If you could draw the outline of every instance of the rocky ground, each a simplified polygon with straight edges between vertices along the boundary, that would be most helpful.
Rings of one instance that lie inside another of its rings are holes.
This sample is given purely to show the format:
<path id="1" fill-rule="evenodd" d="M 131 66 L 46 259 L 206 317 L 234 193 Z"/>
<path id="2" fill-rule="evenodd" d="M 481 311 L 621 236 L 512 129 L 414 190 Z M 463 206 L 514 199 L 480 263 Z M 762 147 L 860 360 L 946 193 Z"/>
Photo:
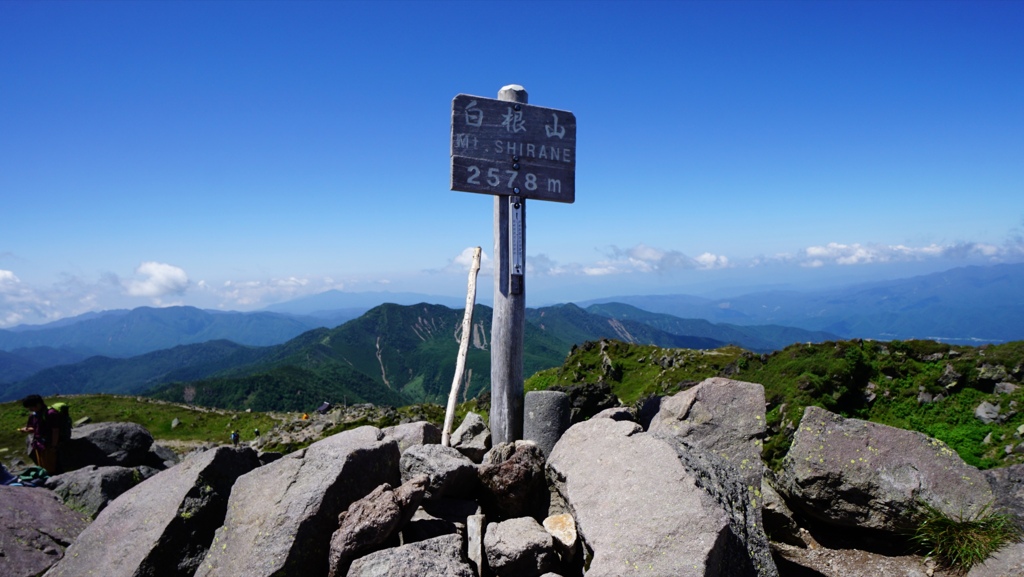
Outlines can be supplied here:
<path id="1" fill-rule="evenodd" d="M 642 412 L 613 407 L 569 427 L 571 407 L 565 394 L 547 392 L 527 397 L 527 440 L 492 447 L 485 423 L 472 412 L 452 436 L 452 447 L 440 446 L 440 430 L 423 420 L 380 429 L 368 425 L 331 435 L 342 423 L 381 422 L 376 407 L 362 406 L 288 422 L 243 447 L 196 447 L 178 464 L 176 455 L 130 424 L 102 424 L 74 431 L 81 454 L 96 460 L 39 488 L 0 487 L 0 573 L 13 576 L 144 575 L 220 576 L 303 575 L 323 576 L 422 575 L 553 577 L 620 575 L 795 577 L 953 576 L 957 573 L 910 551 L 907 535 L 921 501 L 950 514 L 973 514 L 993 502 L 1024 520 L 1024 468 L 1017 466 L 985 472 L 970 467 L 942 443 L 921 434 L 842 417 L 813 407 L 806 410 L 781 471 L 767 472 L 759 457 L 765 430 L 764 393 L 760 385 L 716 377 L 673 396 L 647 404 Z M 1017 544 L 970 571 L 969 577 L 1024 576 L 1024 545 Z M 259 449 L 313 441 L 307 448 L 284 455 Z"/>

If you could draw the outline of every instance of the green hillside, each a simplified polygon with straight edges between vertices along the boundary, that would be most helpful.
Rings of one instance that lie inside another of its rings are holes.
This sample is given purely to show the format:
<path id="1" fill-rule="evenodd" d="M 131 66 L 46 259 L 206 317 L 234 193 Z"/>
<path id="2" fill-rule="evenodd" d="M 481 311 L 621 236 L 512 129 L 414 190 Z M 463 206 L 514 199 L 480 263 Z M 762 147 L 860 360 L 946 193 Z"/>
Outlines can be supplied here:
<path id="1" fill-rule="evenodd" d="M 200 344 L 182 345 L 125 359 L 95 356 L 74 364 L 61 365 L 45 369 L 1 391 L 0 399 L 16 399 L 32 393 L 44 395 L 101 393 L 114 394 L 131 394 L 145 391 L 165 382 L 196 380 L 210 376 L 230 367 L 252 363 L 266 352 L 267 348 L 243 346 L 229 341 L 219 340 Z"/>
<path id="2" fill-rule="evenodd" d="M 755 352 L 771 352 L 799 342 L 819 342 L 838 339 L 838 336 L 830 333 L 777 325 L 760 325 L 744 326 L 725 323 L 715 324 L 703 319 L 683 318 L 667 314 L 646 311 L 627 304 L 613 302 L 590 305 L 585 310 L 590 313 L 624 321 L 639 322 L 675 335 L 685 335 L 710 339 L 726 344 L 736 345 Z"/>
<path id="3" fill-rule="evenodd" d="M 700 349 L 722 347 L 726 342 L 702 335 L 697 335 L 687 332 L 671 332 L 643 321 L 611 315 L 595 314 L 574 304 L 565 304 L 555 306 L 526 310 L 526 322 L 568 343 L 579 344 L 591 340 L 610 338 L 633 343 L 653 344 L 658 346 Z"/>
<path id="4" fill-rule="evenodd" d="M 918 431 L 945 441 L 970 464 L 984 468 L 1024 461 L 1024 455 L 1006 453 L 1005 446 L 1020 443 L 1024 428 L 1024 386 L 1017 386 L 1024 382 L 1024 341 L 981 347 L 952 346 L 932 341 L 901 341 L 883 342 L 857 340 L 794 345 L 771 354 L 757 355 L 735 347 L 698 351 L 631 345 L 611 340 L 576 347 L 561 367 L 539 372 L 526 380 L 527 391 L 577 383 L 607 383 L 624 404 L 640 404 L 647 396 L 673 394 L 711 376 L 724 376 L 765 385 L 769 434 L 765 442 L 765 459 L 774 465 L 784 456 L 805 407 L 811 404 L 844 415 Z M 975 409 L 984 401 L 1001 407 L 999 420 L 986 424 L 974 416 Z M 994 392 L 997 383 L 1009 383 L 1012 391 L 1001 395 Z"/>
<path id="5" fill-rule="evenodd" d="M 272 410 L 307 410 L 311 399 L 336 403 L 367 402 L 382 405 L 399 406 L 416 403 L 445 403 L 452 384 L 458 352 L 463 312 L 438 305 L 423 304 L 410 306 L 384 304 L 335 329 L 316 329 L 267 351 L 254 362 L 229 368 L 197 381 L 170 383 L 147 393 L 161 399 L 235 409 Z M 490 378 L 490 329 L 492 310 L 479 304 L 474 311 L 473 335 L 467 357 L 461 401 L 473 398 L 488 386 Z M 571 345 L 528 324 L 524 340 L 524 369 L 527 374 L 560 364 Z"/>
<path id="6" fill-rule="evenodd" d="M 446 401 L 454 377 L 463 312 L 440 305 L 422 304 L 406 306 L 385 303 L 334 329 L 320 328 L 307 331 L 282 344 L 266 347 L 242 346 L 225 340 L 179 346 L 124 359 L 94 357 L 73 364 L 51 367 L 19 382 L 0 387 L 0 400 L 19 398 L 32 392 L 44 395 L 93 393 L 146 394 L 172 402 L 188 402 L 238 410 L 307 410 L 310 402 L 369 403 L 393 406 Z M 571 304 L 527 310 L 524 338 L 524 375 L 561 365 L 572 346 L 607 338 L 674 349 L 715 349 L 724 346 L 727 338 L 757 344 L 767 340 L 760 337 L 739 338 L 741 330 L 645 312 L 623 305 L 595 305 L 603 314 L 595 314 Z M 476 306 L 460 401 L 471 399 L 490 386 L 491 308 Z M 783 337 L 806 338 L 812 333 L 783 327 L 750 327 L 750 331 L 780 331 Z M 693 330 L 702 334 L 675 334 L 667 330 Z"/>

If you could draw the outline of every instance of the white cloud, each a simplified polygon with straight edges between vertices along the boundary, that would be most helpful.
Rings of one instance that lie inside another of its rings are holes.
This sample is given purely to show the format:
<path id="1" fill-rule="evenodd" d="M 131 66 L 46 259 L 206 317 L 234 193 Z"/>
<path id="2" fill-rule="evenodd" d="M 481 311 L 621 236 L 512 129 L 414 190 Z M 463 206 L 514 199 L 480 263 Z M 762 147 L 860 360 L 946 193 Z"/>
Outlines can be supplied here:
<path id="1" fill-rule="evenodd" d="M 729 268 L 729 259 L 722 255 L 716 255 L 706 252 L 695 258 L 694 260 L 702 269 L 714 269 Z"/>
<path id="2" fill-rule="evenodd" d="M 593 275 L 648 273 L 667 274 L 682 270 L 693 269 L 711 269 L 730 268 L 730 262 L 727 257 L 706 252 L 694 259 L 677 250 L 665 250 L 643 244 L 639 244 L 625 249 L 613 246 L 608 251 L 607 258 L 596 263 L 580 267 L 584 274 Z"/>
<path id="3" fill-rule="evenodd" d="M 474 254 L 478 247 L 467 247 L 458 255 L 452 260 L 453 264 L 457 265 L 467 272 L 469 271 L 472 265 Z M 485 262 L 490 265 L 490 259 L 481 249 L 481 268 L 483 268 Z"/>
<path id="4" fill-rule="evenodd" d="M 341 290 L 345 288 L 345 283 L 336 281 L 330 277 L 316 278 L 303 278 L 293 276 L 282 278 L 273 278 L 265 280 L 241 281 L 226 281 L 219 287 L 214 287 L 202 280 L 197 285 L 214 294 L 220 302 L 220 308 L 243 307 L 250 307 L 261 304 L 267 304 L 332 290 Z"/>
<path id="5" fill-rule="evenodd" d="M 458 273 L 463 274 L 468 273 L 472 264 L 473 257 L 476 247 L 466 247 L 458 254 L 450 259 L 448 263 L 442 268 L 438 270 L 428 270 L 427 273 L 447 273 L 451 274 Z M 492 274 L 494 264 L 492 260 L 485 251 L 481 251 L 481 255 L 480 274 Z"/>
<path id="6" fill-rule="evenodd" d="M 149 297 L 157 300 L 168 295 L 183 295 L 189 286 L 189 278 L 183 269 L 172 265 L 150 261 L 144 262 L 136 269 L 135 273 L 138 278 L 128 281 L 125 289 L 128 295 L 133 296 Z"/>
<path id="7" fill-rule="evenodd" d="M 609 266 L 599 267 L 601 266 L 591 266 L 587 267 L 583 267 L 583 273 L 588 276 L 602 276 L 614 274 L 620 272 L 620 271 L 613 267 Z"/>
<path id="8" fill-rule="evenodd" d="M 0 301 L 3 305 L 3 310 L 0 310 L 0 327 L 12 326 L 22 322 L 25 317 L 26 308 L 30 308 L 30 304 L 34 299 L 30 291 L 13 272 L 0 269 Z"/>
<path id="9" fill-rule="evenodd" d="M 63 316 L 54 303 L 57 295 L 37 290 L 20 280 L 14 272 L 0 269 L 0 327 L 7 327 L 25 323 L 29 323 L 59 319 Z"/>
<path id="10" fill-rule="evenodd" d="M 851 243 L 847 244 L 832 242 L 825 245 L 807 247 L 797 258 L 801 266 L 814 268 L 832 264 L 846 266 L 939 259 L 960 260 L 979 258 L 988 262 L 998 262 L 1019 257 L 1011 244 L 1001 247 L 984 243 L 961 243 L 950 245 L 930 244 L 925 246 L 915 247 L 899 244 L 895 245 Z"/>

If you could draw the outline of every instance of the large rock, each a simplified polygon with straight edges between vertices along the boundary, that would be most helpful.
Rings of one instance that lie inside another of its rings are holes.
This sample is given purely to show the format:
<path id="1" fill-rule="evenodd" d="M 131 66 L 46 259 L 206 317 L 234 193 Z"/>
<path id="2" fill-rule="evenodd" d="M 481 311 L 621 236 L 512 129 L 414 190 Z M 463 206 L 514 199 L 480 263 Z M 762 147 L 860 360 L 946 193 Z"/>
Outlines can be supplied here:
<path id="1" fill-rule="evenodd" d="M 113 500 L 135 486 L 156 471 L 148 467 L 132 468 L 114 466 L 98 467 L 92 465 L 63 474 L 48 478 L 44 486 L 59 496 L 65 504 L 94 518 Z"/>
<path id="2" fill-rule="evenodd" d="M 477 485 L 476 466 L 470 459 L 454 448 L 440 445 L 413 445 L 401 455 L 400 461 L 401 479 L 406 481 L 421 474 L 427 474 L 429 479 L 427 487 L 427 499 L 436 499 L 446 495 L 469 496 L 465 494 L 474 492 Z"/>
<path id="3" fill-rule="evenodd" d="M 659 411 L 650 423 L 648 431 L 655 434 L 674 437 L 687 445 L 703 449 L 730 463 L 743 474 L 743 481 L 753 488 L 759 488 L 763 469 L 761 458 L 762 438 L 765 433 L 765 399 L 763 385 L 716 377 L 708 379 L 693 387 L 661 401 Z"/>
<path id="4" fill-rule="evenodd" d="M 338 515 L 353 503 L 384 483 L 399 485 L 398 446 L 394 440 L 382 441 L 384 433 L 373 427 L 366 426 L 334 435 L 253 471 L 238 479 L 232 492 L 223 526 L 217 532 L 209 552 L 196 572 L 196 576 L 260 577 L 274 575 L 295 575 L 322 576 L 328 574 L 328 554 L 331 535 L 338 526 Z"/>
<path id="5" fill-rule="evenodd" d="M 150 446 L 148 458 L 149 466 L 161 470 L 169 468 L 180 462 L 180 457 L 171 449 L 155 443 Z"/>
<path id="6" fill-rule="evenodd" d="M 477 577 L 463 555 L 463 538 L 459 535 L 447 535 L 432 539 L 372 553 L 354 561 L 348 572 L 348 577 Z"/>
<path id="7" fill-rule="evenodd" d="M 6 577 L 36 577 L 63 557 L 66 548 L 89 523 L 89 519 L 84 515 L 65 506 L 50 492 L 37 488 L 0 486 L 0 558 L 0 572 Z"/>
<path id="8" fill-rule="evenodd" d="M 153 464 L 153 457 L 149 452 L 154 439 L 144 427 L 135 423 L 111 422 L 88 424 L 73 428 L 70 441 L 61 454 L 63 468 L 68 471 L 91 465 L 132 467 Z"/>
<path id="9" fill-rule="evenodd" d="M 223 447 L 192 456 L 179 465 L 141 483 L 111 502 L 69 548 L 65 557 L 46 574 L 50 577 L 74 577 L 86 575 L 125 576 L 192 576 L 213 539 L 214 531 L 223 521 L 233 483 L 237 478 L 258 466 L 258 460 L 253 450 Z"/>
<path id="10" fill-rule="evenodd" d="M 1014 515 L 1019 526 L 1024 530 L 1024 463 L 1001 468 L 987 470 L 983 472 L 993 491 L 996 496 L 994 507 L 996 511 L 1007 512 Z"/>
<path id="11" fill-rule="evenodd" d="M 548 461 L 549 476 L 575 518 L 580 535 L 592 555 L 587 577 L 616 576 L 632 571 L 655 575 L 723 577 L 723 561 L 730 539 L 729 518 L 711 497 L 698 487 L 694 478 L 681 464 L 675 450 L 668 444 L 647 434 L 635 422 L 595 419 L 572 426 L 556 445 Z"/>
<path id="12" fill-rule="evenodd" d="M 522 517 L 501 522 L 488 524 L 484 536 L 484 548 L 488 566 L 499 577 L 536 577 L 557 567 L 558 556 L 554 549 L 553 537 L 534 519 L 529 517 Z"/>
<path id="13" fill-rule="evenodd" d="M 419 475 L 393 491 L 389 484 L 382 484 L 365 497 L 354 503 L 339 516 L 339 529 L 333 533 L 330 545 L 329 577 L 344 576 L 352 559 L 369 552 L 386 541 L 411 518 L 416 511 L 423 496 L 427 480 L 427 475 Z"/>
<path id="14" fill-rule="evenodd" d="M 855 419 L 847 419 L 817 407 L 807 407 L 778 477 L 780 492 L 786 494 L 791 505 L 798 506 L 805 513 L 830 524 L 901 532 L 912 524 L 920 501 L 927 503 L 952 516 L 973 515 L 995 498 L 983 473 L 963 462 L 957 454 L 942 442 L 919 433 Z"/>
<path id="15" fill-rule="evenodd" d="M 475 463 L 480 463 L 483 456 L 491 447 L 491 433 L 481 416 L 472 412 L 468 412 L 463 421 L 451 435 L 451 446 L 466 456 Z"/>
<path id="16" fill-rule="evenodd" d="M 548 390 L 563 392 L 569 396 L 570 402 L 570 423 L 575 424 L 591 418 L 603 410 L 619 406 L 618 400 L 612 391 L 610 385 L 604 382 L 596 383 L 576 383 L 569 385 L 554 385 Z M 594 343 L 584 343 L 584 348 Z M 602 341 L 602 346 L 608 341 Z"/>
<path id="17" fill-rule="evenodd" d="M 972 568 L 966 577 L 1019 577 L 1024 575 L 1024 543 L 1015 543 L 998 551 L 983 563 Z"/>
<path id="18" fill-rule="evenodd" d="M 537 445 L 529 441 L 518 441 L 508 445 L 512 451 L 501 462 L 487 463 L 480 465 L 478 471 L 481 487 L 481 502 L 490 517 L 496 519 L 503 519 L 527 516 L 542 519 L 547 515 L 549 496 L 545 472 L 545 457 Z M 505 456 L 504 451 L 492 450 L 487 456 Z"/>
<path id="19" fill-rule="evenodd" d="M 697 485 L 718 504 L 727 516 L 730 529 L 727 551 L 722 560 L 721 573 L 730 577 L 778 577 L 778 572 L 772 558 L 771 547 L 764 529 L 762 513 L 763 495 L 757 486 L 750 486 L 749 469 L 742 471 L 731 462 L 711 452 L 692 446 L 674 436 L 660 436 L 656 433 L 652 434 L 665 441 L 676 450 L 680 463 L 693 477 Z"/>
<path id="20" fill-rule="evenodd" d="M 976 407 L 974 414 L 975 417 L 986 424 L 990 424 L 999 420 L 1000 412 L 1000 405 L 994 405 L 986 401 L 984 401 Z"/>
<path id="21" fill-rule="evenodd" d="M 441 443 L 441 431 L 437 426 L 425 421 L 419 421 L 412 423 L 406 423 L 381 429 L 387 439 L 395 439 L 398 443 L 399 451 L 403 452 L 410 447 L 414 445 L 437 444 Z"/>

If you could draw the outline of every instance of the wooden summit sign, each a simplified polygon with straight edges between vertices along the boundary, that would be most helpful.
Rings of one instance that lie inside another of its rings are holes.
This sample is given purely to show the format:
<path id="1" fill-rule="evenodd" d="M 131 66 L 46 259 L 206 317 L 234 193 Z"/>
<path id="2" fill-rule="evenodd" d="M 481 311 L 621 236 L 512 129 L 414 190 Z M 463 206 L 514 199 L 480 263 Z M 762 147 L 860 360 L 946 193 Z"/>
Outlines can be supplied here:
<path id="1" fill-rule="evenodd" d="M 459 94 L 452 101 L 451 146 L 451 190 L 569 203 L 573 203 L 575 198 L 576 118 L 571 112 L 488 98 Z"/>

